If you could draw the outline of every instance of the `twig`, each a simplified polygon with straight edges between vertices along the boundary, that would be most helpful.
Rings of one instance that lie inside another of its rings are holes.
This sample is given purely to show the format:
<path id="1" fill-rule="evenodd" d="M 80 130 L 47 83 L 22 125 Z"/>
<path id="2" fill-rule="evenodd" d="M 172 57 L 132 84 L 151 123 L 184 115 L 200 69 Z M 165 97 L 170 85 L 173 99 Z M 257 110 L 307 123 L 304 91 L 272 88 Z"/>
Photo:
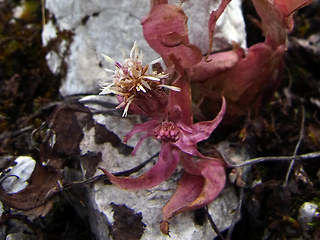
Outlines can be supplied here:
<path id="1" fill-rule="evenodd" d="M 89 179 L 82 181 L 70 182 L 65 184 L 62 189 L 63 190 L 70 188 L 76 185 L 85 184 L 90 184 L 94 183 L 98 181 L 103 181 L 108 180 L 108 177 L 104 174 L 100 174 L 102 175 L 95 176 Z M 118 176 L 128 176 L 136 172 L 137 172 L 143 168 L 149 163 L 156 157 L 160 154 L 159 153 L 158 151 L 157 153 L 153 155 L 145 161 L 137 166 L 128 170 L 119 172 L 113 173 L 113 175 Z"/>
<path id="2" fill-rule="evenodd" d="M 41 6 L 42 18 L 42 22 L 43 30 L 46 23 L 45 8 L 45 0 L 41 0 Z"/>
<path id="3" fill-rule="evenodd" d="M 97 105 L 108 109 L 112 108 L 110 109 L 115 109 L 117 106 L 117 104 L 101 100 L 102 99 L 92 99 L 88 98 L 90 99 L 79 99 L 79 103 L 80 102 L 84 104 L 86 104 Z"/>
<path id="4" fill-rule="evenodd" d="M 299 148 L 303 139 L 305 130 L 305 109 L 303 105 L 301 106 L 302 112 L 302 116 L 300 130 L 299 135 L 299 139 L 295 147 L 294 153 L 293 156 L 296 156 Z M 284 186 L 287 186 L 292 169 L 295 162 L 295 160 L 291 160 L 290 165 L 287 172 L 285 181 Z"/>
<path id="5" fill-rule="evenodd" d="M 243 162 L 239 164 L 233 164 L 229 162 L 227 162 L 228 166 L 231 167 L 240 167 L 254 164 L 267 161 L 282 161 L 301 160 L 307 160 L 316 158 L 320 158 L 320 151 L 316 152 L 312 152 L 310 153 L 293 156 L 278 156 L 262 157 L 250 159 Z"/>
<path id="6" fill-rule="evenodd" d="M 159 152 L 157 152 L 157 153 L 153 155 L 148 159 L 142 163 L 135 167 L 131 169 L 124 171 L 115 173 L 112 175 L 119 176 L 128 176 L 134 173 L 139 171 L 140 170 L 153 160 L 153 158 L 157 157 L 159 154 Z"/>
<path id="7" fill-rule="evenodd" d="M 2 140 L 6 138 L 12 138 L 22 134 L 29 131 L 32 131 L 33 126 L 27 126 L 27 127 L 13 131 L 6 131 L 0 134 L 0 140 Z"/>
<path id="8" fill-rule="evenodd" d="M 226 240 L 230 240 L 232 236 L 233 231 L 236 223 L 239 218 L 241 213 L 241 209 L 244 197 L 244 188 L 242 187 L 241 186 L 240 191 L 239 202 L 235 213 L 230 226 L 226 237 Z"/>
<path id="9" fill-rule="evenodd" d="M 0 188 L 2 188 L 2 186 L 1 186 L 4 181 L 8 178 L 10 177 L 14 177 L 19 180 L 20 179 L 18 175 L 6 175 L 3 173 L 1 173 L 0 176 Z"/>
<path id="10" fill-rule="evenodd" d="M 208 210 L 208 208 L 206 205 L 205 210 L 207 214 L 208 218 L 208 219 L 210 223 L 210 224 L 217 235 L 218 235 L 219 239 L 224 240 L 225 240 L 225 239 L 214 222 Z"/>

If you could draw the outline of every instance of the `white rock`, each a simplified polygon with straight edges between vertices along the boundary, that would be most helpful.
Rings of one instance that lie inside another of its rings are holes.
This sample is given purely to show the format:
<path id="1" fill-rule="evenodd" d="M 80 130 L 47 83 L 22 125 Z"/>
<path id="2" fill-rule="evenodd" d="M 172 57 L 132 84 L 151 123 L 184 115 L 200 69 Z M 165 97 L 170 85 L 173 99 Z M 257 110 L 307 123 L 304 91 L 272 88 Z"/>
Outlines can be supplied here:
<path id="1" fill-rule="evenodd" d="M 319 208 L 315 203 L 307 202 L 306 202 L 300 207 L 298 215 L 298 220 L 303 228 L 305 230 L 309 228 L 309 224 L 312 222 L 316 215 L 316 213 Z"/>
<path id="2" fill-rule="evenodd" d="M 26 233 L 20 232 L 16 233 L 12 233 L 7 235 L 5 239 L 6 240 L 31 240 L 36 239 L 31 235 Z"/>
<path id="3" fill-rule="evenodd" d="M 86 93 L 97 93 L 99 90 L 99 82 L 107 77 L 103 70 L 105 63 L 100 54 L 102 53 L 117 59 L 122 60 L 122 55 L 120 49 L 130 50 L 134 41 L 137 41 L 139 48 L 143 50 L 146 63 L 159 57 L 148 45 L 143 36 L 141 20 L 148 12 L 150 8 L 149 4 L 149 0 L 139 0 L 138 5 L 136 1 L 116 0 L 110 0 L 106 1 L 98 0 L 67 0 L 63 1 L 55 0 L 46 0 L 46 8 L 56 20 L 56 24 L 53 28 L 51 20 L 49 21 L 42 34 L 44 45 L 51 39 L 56 37 L 55 31 L 69 31 L 74 34 L 70 44 L 69 54 L 63 59 L 61 52 L 56 54 L 48 53 L 47 60 L 50 68 L 55 74 L 60 68 L 61 64 L 65 63 L 67 67 L 67 71 L 60 90 L 62 95 L 68 95 Z M 218 22 L 217 26 L 216 37 L 214 41 L 215 46 L 215 50 L 230 47 L 231 42 L 234 41 L 245 47 L 245 28 L 240 6 L 242 0 L 233 0 Z M 188 24 L 190 31 L 190 38 L 191 42 L 199 46 L 205 54 L 208 50 L 208 43 L 207 22 L 211 11 L 218 6 L 217 0 L 206 0 L 200 1 L 191 0 L 183 6 L 189 19 Z M 172 1 L 174 4 L 178 1 Z"/>
<path id="4" fill-rule="evenodd" d="M 55 39 L 57 36 L 57 30 L 52 21 L 50 20 L 44 27 L 42 33 L 42 42 L 43 46 L 47 46 L 48 42 L 52 39 Z"/>
<path id="5" fill-rule="evenodd" d="M 241 8 L 241 0 L 234 0 L 236 1 L 231 1 L 217 22 L 214 36 L 213 49 L 214 51 L 227 49 L 231 47 L 233 42 L 239 44 L 242 48 L 246 48 L 246 37 L 245 26 Z M 185 3 L 183 7 L 188 17 L 188 27 L 189 31 L 190 41 L 201 49 L 203 54 L 206 54 L 208 52 L 209 44 L 209 37 L 207 29 L 208 27 L 208 20 L 211 12 L 217 9 L 221 1 L 213 0 L 203 0 L 200 5 L 198 1 L 194 1 L 190 0 Z"/>
<path id="6" fill-rule="evenodd" d="M 13 9 L 13 17 L 16 18 L 21 18 L 21 17 L 26 9 L 26 6 L 25 1 L 22 1 L 22 3 Z"/>
<path id="7" fill-rule="evenodd" d="M 33 158 L 26 156 L 19 156 L 15 161 L 16 165 L 11 167 L 10 167 L 3 172 L 7 172 L 6 173 L 3 177 L 2 183 L 1 183 L 4 190 L 9 194 L 18 192 L 24 189 L 28 184 L 27 180 L 29 179 L 35 167 L 36 162 Z"/>
<path id="8" fill-rule="evenodd" d="M 122 190 L 114 186 L 108 186 L 101 184 L 95 184 L 94 192 L 90 193 L 94 196 L 99 210 L 105 214 L 109 223 L 113 224 L 113 213 L 111 204 L 112 202 L 119 205 L 124 204 L 135 211 L 135 213 L 141 212 L 143 217 L 142 222 L 146 224 L 146 227 L 143 235 L 141 239 L 146 240 L 153 239 L 155 240 L 168 239 L 160 232 L 159 225 L 162 218 L 161 213 L 162 208 L 170 198 L 176 189 L 176 182 L 171 179 L 164 183 L 150 190 L 133 192 Z M 170 221 L 170 239 L 174 240 L 213 239 L 216 235 L 208 221 L 206 221 L 202 227 L 195 224 L 194 216 L 194 212 L 186 212 L 173 217 Z M 234 216 L 233 213 L 236 209 L 237 205 L 237 198 L 234 189 L 226 188 L 218 198 L 213 203 L 209 205 L 209 211 L 219 229 L 222 231 L 229 227 Z"/>

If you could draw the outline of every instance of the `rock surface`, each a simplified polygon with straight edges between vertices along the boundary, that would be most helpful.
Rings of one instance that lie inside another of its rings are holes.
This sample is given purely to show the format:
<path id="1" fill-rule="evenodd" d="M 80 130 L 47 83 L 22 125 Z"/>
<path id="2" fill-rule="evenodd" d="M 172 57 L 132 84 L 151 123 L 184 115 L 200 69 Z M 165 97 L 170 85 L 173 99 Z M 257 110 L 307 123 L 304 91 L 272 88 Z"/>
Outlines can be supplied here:
<path id="1" fill-rule="evenodd" d="M 10 194 L 12 194 L 20 191 L 25 188 L 28 184 L 27 180 L 29 179 L 34 169 L 36 164 L 35 160 L 30 157 L 26 156 L 19 156 L 14 161 L 15 165 L 6 169 L 4 172 L 5 172 L 4 176 L 0 178 L 2 187 L 4 191 Z"/>
<path id="2" fill-rule="evenodd" d="M 46 8 L 49 13 L 42 35 L 43 45 L 47 46 L 51 42 L 55 42 L 56 48 L 47 54 L 47 59 L 50 69 L 57 74 L 62 72 L 64 78 L 60 91 L 63 96 L 76 94 L 97 93 L 99 89 L 99 84 L 106 76 L 103 70 L 105 63 L 100 53 L 102 53 L 117 59 L 122 59 L 121 47 L 128 52 L 135 40 L 143 51 L 146 63 L 159 57 L 149 46 L 143 37 L 141 20 L 149 11 L 149 0 L 140 0 L 138 5 L 135 1 L 115 0 L 104 1 L 98 0 L 68 0 L 64 1 L 54 0 L 46 0 Z M 241 10 L 241 0 L 234 0 L 228 7 L 218 22 L 214 42 L 214 50 L 228 49 L 234 41 L 245 48 L 245 28 Z M 189 19 L 188 23 L 190 40 L 199 47 L 205 55 L 208 49 L 208 42 L 207 23 L 210 12 L 218 6 L 218 0 L 205 0 L 200 3 L 190 0 L 182 5 Z"/>

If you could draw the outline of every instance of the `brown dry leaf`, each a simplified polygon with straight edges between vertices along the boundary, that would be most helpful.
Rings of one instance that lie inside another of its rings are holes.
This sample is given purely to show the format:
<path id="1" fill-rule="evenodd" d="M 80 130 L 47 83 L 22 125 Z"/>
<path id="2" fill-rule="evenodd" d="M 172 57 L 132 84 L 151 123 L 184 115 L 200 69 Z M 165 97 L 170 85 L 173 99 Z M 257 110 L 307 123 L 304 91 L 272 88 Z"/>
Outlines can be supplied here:
<path id="1" fill-rule="evenodd" d="M 24 215 L 28 216 L 43 217 L 47 215 L 52 208 L 53 206 L 53 200 L 50 200 L 45 203 L 46 204 L 40 205 L 40 206 L 30 210 L 24 212 Z"/>
<path id="2" fill-rule="evenodd" d="M 85 173 L 85 178 L 87 179 L 92 178 L 95 173 L 97 169 L 98 164 L 102 161 L 102 156 L 101 152 L 96 153 L 94 152 L 87 152 L 87 153 L 83 155 L 80 157 L 80 161 L 84 169 Z"/>
<path id="3" fill-rule="evenodd" d="M 120 240 L 124 239 L 131 240 L 139 240 L 141 237 L 144 231 L 145 226 L 146 226 L 142 221 L 142 214 L 140 213 L 134 213 L 134 211 L 126 206 L 127 205 L 119 205 L 112 203 L 114 214 L 113 213 L 114 222 L 112 226 L 112 231 L 113 239 L 116 240 Z"/>
<path id="4" fill-rule="evenodd" d="M 62 173 L 56 169 L 50 166 L 44 166 L 37 162 L 35 168 L 29 180 L 29 185 L 24 189 L 16 193 L 12 194 L 7 194 L 0 186 L 0 200 L 4 203 L 8 205 L 13 208 L 21 210 L 30 210 L 40 206 L 44 204 L 60 191 L 60 187 L 59 183 L 63 178 Z"/>
<path id="5" fill-rule="evenodd" d="M 98 144 L 102 144 L 106 142 L 110 143 L 112 146 L 118 150 L 120 154 L 122 154 L 126 156 L 129 156 L 133 150 L 133 147 L 127 145 L 123 143 L 121 139 L 113 132 L 109 130 L 104 126 L 100 124 L 96 124 L 95 129 L 95 143 Z"/>
<path id="6" fill-rule="evenodd" d="M 52 117 L 52 122 L 50 125 L 51 131 L 52 129 L 56 136 L 55 142 L 53 148 L 54 152 L 61 156 L 70 156 L 72 155 L 77 156 L 80 152 L 79 148 L 79 144 L 83 136 L 82 127 L 79 119 L 83 113 L 83 115 L 88 115 L 89 111 L 79 104 L 77 105 L 63 105 L 58 107 L 55 111 Z"/>
<path id="7" fill-rule="evenodd" d="M 50 135 L 47 134 L 44 141 L 40 144 L 40 158 L 41 162 L 45 162 L 59 169 L 63 169 L 66 163 L 72 166 L 78 166 L 79 157 L 80 153 L 79 144 L 83 137 L 83 128 L 87 128 L 91 127 L 91 123 L 93 126 L 92 116 L 89 110 L 78 103 L 67 103 L 59 106 L 56 109 L 50 117 L 48 121 L 49 122 L 48 126 L 50 130 Z"/>

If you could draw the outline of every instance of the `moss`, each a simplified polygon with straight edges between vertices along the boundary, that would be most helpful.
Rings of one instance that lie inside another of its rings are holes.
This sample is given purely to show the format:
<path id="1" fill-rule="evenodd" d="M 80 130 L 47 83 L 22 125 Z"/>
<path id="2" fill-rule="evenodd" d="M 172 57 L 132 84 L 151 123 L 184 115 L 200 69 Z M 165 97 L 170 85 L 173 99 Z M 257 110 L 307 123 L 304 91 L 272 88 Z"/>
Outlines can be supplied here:
<path id="1" fill-rule="evenodd" d="M 310 25 L 308 21 L 304 15 L 302 13 L 300 16 L 299 14 L 299 19 L 297 19 L 297 23 L 299 23 L 295 25 L 297 26 L 294 31 L 295 35 L 300 38 L 306 38 L 307 36 L 310 32 Z"/>
<path id="2" fill-rule="evenodd" d="M 25 5 L 24 11 L 21 16 L 21 19 L 24 19 L 25 21 L 32 22 L 36 21 L 36 22 L 40 20 L 41 18 L 41 11 L 38 10 L 41 9 L 41 1 L 39 0 L 29 0 L 27 1 L 26 1 L 24 5 Z"/>
<path id="3" fill-rule="evenodd" d="M 0 98 L 0 130 L 12 131 L 30 124 L 39 125 L 37 122 L 30 119 L 34 111 L 58 97 L 58 91 L 60 83 L 59 77 L 52 74 L 47 66 L 45 58 L 47 50 L 42 47 L 41 34 L 42 26 L 41 7 L 41 1 L 35 0 L 27 1 L 5 1 L 3 6 L 0 10 L 0 90 L 1 93 Z M 24 10 L 19 19 L 13 19 L 13 10 L 19 4 L 24 4 Z M 10 151 L 11 146 L 0 147 L 2 149 L 8 149 L 5 151 Z M 40 117 L 45 121 L 46 115 Z M 11 144 L 9 140 L 4 142 Z"/>

